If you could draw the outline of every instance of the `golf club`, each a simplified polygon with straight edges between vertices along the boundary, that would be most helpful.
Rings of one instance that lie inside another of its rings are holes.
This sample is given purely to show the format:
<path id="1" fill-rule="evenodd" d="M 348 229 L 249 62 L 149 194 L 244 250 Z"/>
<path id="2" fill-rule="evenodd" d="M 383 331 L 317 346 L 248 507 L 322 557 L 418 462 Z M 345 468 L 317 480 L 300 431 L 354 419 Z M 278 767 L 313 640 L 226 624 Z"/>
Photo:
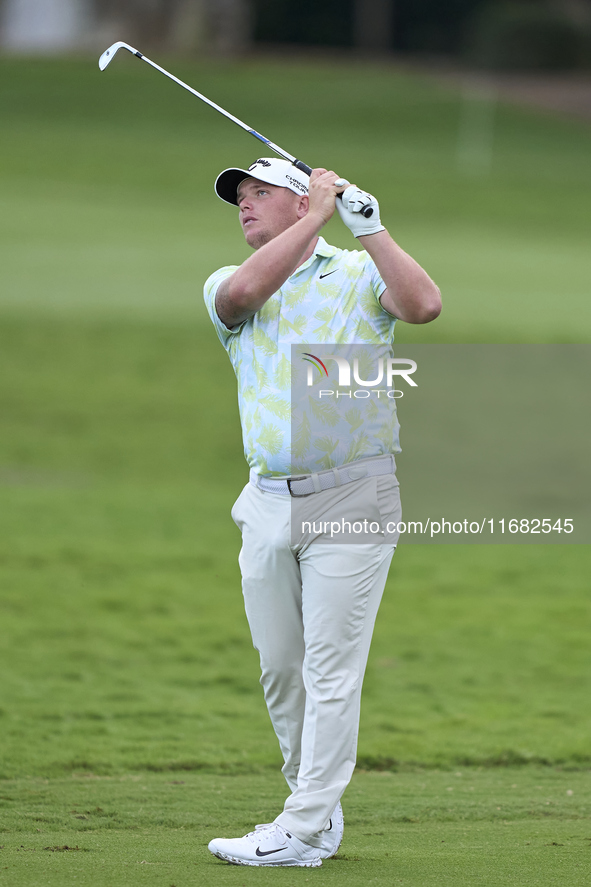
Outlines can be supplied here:
<path id="1" fill-rule="evenodd" d="M 297 168 L 309 176 L 313 169 L 269 140 L 236 117 L 148 58 L 136 49 L 124 42 L 120 41 L 110 46 L 99 58 L 99 67 L 102 72 L 110 63 L 119 49 L 124 49 L 141 59 L 207 104 L 263 143 L 282 158 L 290 162 Z M 370 205 L 362 208 L 361 212 L 364 217 L 369 218 L 373 213 L 373 209 Z"/>

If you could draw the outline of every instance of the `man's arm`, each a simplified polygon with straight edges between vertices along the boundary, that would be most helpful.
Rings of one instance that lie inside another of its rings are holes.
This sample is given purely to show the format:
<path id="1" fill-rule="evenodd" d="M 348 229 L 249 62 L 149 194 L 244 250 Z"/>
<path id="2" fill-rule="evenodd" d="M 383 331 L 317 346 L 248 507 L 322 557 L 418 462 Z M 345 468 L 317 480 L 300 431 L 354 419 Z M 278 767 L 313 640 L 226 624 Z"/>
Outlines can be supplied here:
<path id="1" fill-rule="evenodd" d="M 341 218 L 373 260 L 386 286 L 386 290 L 380 295 L 380 302 L 383 308 L 398 318 L 409 323 L 425 323 L 434 320 L 441 312 L 441 297 L 439 289 L 417 262 L 397 245 L 380 221 L 377 199 L 351 184 L 344 192 L 342 201 L 337 206 Z M 368 218 L 359 211 L 366 205 L 370 205 L 373 211 Z"/>
<path id="2" fill-rule="evenodd" d="M 311 253 L 319 232 L 334 213 L 336 193 L 343 190 L 335 187 L 336 173 L 323 169 L 315 169 L 311 175 L 308 202 L 304 215 L 272 239 L 256 250 L 231 276 L 221 283 L 216 294 L 215 306 L 219 318 L 229 328 L 236 326 L 257 312 L 265 303 L 283 284 L 294 271 Z"/>
<path id="3" fill-rule="evenodd" d="M 251 256 L 228 278 L 221 283 L 217 291 L 215 304 L 218 316 L 227 327 L 231 328 L 238 325 L 258 311 L 273 294 L 282 286 L 298 265 L 311 243 L 325 223 L 320 216 L 308 214 L 295 224 L 261 247 Z"/>
<path id="4" fill-rule="evenodd" d="M 358 237 L 360 243 L 372 258 L 387 288 L 381 296 L 380 301 L 383 308 L 401 320 L 409 323 L 418 324 L 430 322 L 441 313 L 441 295 L 439 289 L 418 263 L 396 244 L 386 229 L 377 233 Z"/>

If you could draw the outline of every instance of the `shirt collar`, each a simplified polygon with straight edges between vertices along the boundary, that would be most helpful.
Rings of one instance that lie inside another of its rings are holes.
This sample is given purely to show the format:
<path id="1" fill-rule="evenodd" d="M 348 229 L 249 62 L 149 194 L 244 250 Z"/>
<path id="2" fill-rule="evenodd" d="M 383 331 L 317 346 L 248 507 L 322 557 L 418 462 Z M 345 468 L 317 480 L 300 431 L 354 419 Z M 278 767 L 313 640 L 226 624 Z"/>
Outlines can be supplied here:
<path id="1" fill-rule="evenodd" d="M 323 237 L 319 236 L 315 249 L 314 255 L 316 255 L 328 258 L 334 256 L 338 250 L 338 248 L 334 246 L 330 245 L 325 241 Z"/>
<path id="2" fill-rule="evenodd" d="M 337 253 L 338 248 L 328 244 L 321 235 L 319 236 L 313 254 L 300 266 L 295 271 L 293 276 L 310 267 L 313 262 L 318 258 L 331 258 Z"/>

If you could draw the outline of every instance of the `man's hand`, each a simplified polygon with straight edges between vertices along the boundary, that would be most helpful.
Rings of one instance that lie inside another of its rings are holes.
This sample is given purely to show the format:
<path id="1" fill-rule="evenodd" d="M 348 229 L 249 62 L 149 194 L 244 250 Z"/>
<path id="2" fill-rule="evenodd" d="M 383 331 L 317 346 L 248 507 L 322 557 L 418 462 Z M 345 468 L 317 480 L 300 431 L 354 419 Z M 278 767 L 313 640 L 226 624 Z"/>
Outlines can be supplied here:
<path id="1" fill-rule="evenodd" d="M 337 194 L 341 193 L 347 183 L 334 172 L 321 168 L 315 168 L 311 175 L 309 189 L 309 214 L 316 214 L 323 220 L 323 224 L 327 223 L 334 213 Z M 336 185 L 337 182 L 345 184 Z"/>
<path id="2" fill-rule="evenodd" d="M 370 194 L 361 190 L 354 185 L 349 185 L 343 193 L 341 201 L 337 201 L 336 206 L 338 213 L 345 224 L 351 231 L 355 237 L 370 235 L 385 230 L 380 220 L 379 211 L 379 205 L 376 199 Z M 369 219 L 362 215 L 361 210 L 368 205 L 374 210 Z"/>

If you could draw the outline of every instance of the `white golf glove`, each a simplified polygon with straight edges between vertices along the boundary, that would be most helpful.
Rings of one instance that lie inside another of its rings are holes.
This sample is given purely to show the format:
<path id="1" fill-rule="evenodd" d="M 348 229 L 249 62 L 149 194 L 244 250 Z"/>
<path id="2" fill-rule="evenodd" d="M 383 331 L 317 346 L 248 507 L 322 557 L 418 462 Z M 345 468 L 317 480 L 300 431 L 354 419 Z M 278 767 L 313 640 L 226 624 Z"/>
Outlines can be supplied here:
<path id="1" fill-rule="evenodd" d="M 337 199 L 336 204 L 337 211 L 345 224 L 356 237 L 374 234 L 385 229 L 380 220 L 378 202 L 371 194 L 364 192 L 352 184 L 342 193 L 342 200 Z M 362 215 L 361 210 L 368 205 L 374 210 L 369 218 Z"/>

